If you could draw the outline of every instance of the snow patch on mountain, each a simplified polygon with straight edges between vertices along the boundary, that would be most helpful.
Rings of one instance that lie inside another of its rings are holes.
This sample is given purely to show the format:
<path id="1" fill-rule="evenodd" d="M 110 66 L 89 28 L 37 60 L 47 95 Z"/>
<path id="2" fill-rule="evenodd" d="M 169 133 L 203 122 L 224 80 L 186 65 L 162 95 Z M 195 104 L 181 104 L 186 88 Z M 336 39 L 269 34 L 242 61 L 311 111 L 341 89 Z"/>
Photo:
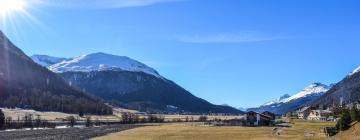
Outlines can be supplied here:
<path id="1" fill-rule="evenodd" d="M 266 106 L 275 104 L 286 103 L 291 101 L 294 100 L 306 97 L 307 96 L 315 95 L 318 94 L 322 94 L 329 90 L 330 88 L 331 87 L 320 83 L 314 83 L 308 86 L 304 89 L 298 93 L 294 95 L 290 96 L 287 94 L 286 94 L 278 99 L 273 101 L 268 102 L 261 106 Z"/>
<path id="2" fill-rule="evenodd" d="M 42 66 L 47 67 L 54 64 L 61 62 L 68 59 L 64 58 L 58 57 L 54 57 L 46 55 L 34 55 L 30 57 L 32 58 L 32 60 L 36 63 Z"/>
<path id="3" fill-rule="evenodd" d="M 349 76 L 350 76 L 356 73 L 360 72 L 360 67 L 357 68 L 350 73 Z"/>
<path id="4" fill-rule="evenodd" d="M 291 97 L 289 94 L 286 94 L 277 99 L 266 103 L 261 106 L 271 105 L 277 103 L 279 103 L 284 99 Z"/>
<path id="5" fill-rule="evenodd" d="M 48 67 L 51 71 L 58 73 L 70 72 L 88 72 L 95 71 L 116 70 L 120 70 L 136 72 L 143 72 L 147 74 L 153 75 L 159 78 L 162 78 L 157 71 L 150 67 L 142 63 L 132 59 L 125 56 L 119 56 L 103 53 L 92 53 L 94 54 L 89 54 L 83 55 L 66 60 L 59 63 L 57 63 Z"/>

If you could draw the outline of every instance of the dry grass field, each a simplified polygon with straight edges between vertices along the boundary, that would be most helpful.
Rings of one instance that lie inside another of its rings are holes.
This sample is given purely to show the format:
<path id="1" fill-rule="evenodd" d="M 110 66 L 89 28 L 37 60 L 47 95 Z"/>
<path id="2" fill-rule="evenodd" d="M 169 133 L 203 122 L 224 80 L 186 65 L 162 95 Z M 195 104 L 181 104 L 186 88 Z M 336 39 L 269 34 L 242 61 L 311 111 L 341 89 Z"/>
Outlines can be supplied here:
<path id="1" fill-rule="evenodd" d="M 3 112 L 4 112 L 6 117 L 10 117 L 14 120 L 21 119 L 27 114 L 30 114 L 34 116 L 32 117 L 38 117 L 36 116 L 40 115 L 41 119 L 48 120 L 48 121 L 61 120 L 70 116 L 73 116 L 80 120 L 85 120 L 85 118 L 81 118 L 78 114 L 71 114 L 59 112 L 44 112 L 32 110 L 21 109 L 15 108 L 17 109 L 1 108 Z M 106 115 L 102 116 L 94 115 L 90 115 L 91 119 L 95 120 L 116 121 L 120 120 L 121 118 L 121 113 L 126 112 L 135 113 L 139 111 L 119 108 L 115 108 L 113 109 L 114 115 Z M 199 120 L 197 119 L 201 116 L 199 115 L 159 115 L 164 117 L 165 121 L 169 121 L 180 120 L 184 121 L 187 119 Z M 241 117 L 242 116 L 208 116 L 209 121 L 210 120 L 219 119 L 225 120 L 230 119 L 237 119 Z M 145 116 L 140 116 L 140 118 L 147 117 Z"/>
<path id="2" fill-rule="evenodd" d="M 325 139 L 325 135 L 322 132 L 322 128 L 326 126 L 332 126 L 336 125 L 332 122 L 305 122 L 295 121 L 292 128 L 279 128 L 275 132 L 273 127 L 220 127 L 192 125 L 186 125 L 176 124 L 156 126 L 148 126 L 125 131 L 117 133 L 110 134 L 106 136 L 96 138 L 93 140 L 250 140 L 290 140 L 300 140 L 305 139 L 320 140 Z M 278 132 L 281 135 L 277 135 Z"/>
<path id="3" fill-rule="evenodd" d="M 355 124 L 351 127 L 351 128 L 345 131 L 339 133 L 335 136 L 335 140 L 360 140 L 360 124 L 359 122 Z"/>
<path id="4" fill-rule="evenodd" d="M 10 117 L 14 120 L 21 119 L 27 114 L 31 114 L 35 119 L 38 115 L 42 118 L 41 119 L 50 121 L 61 120 L 70 116 L 73 116 L 79 119 L 80 120 L 85 120 L 85 118 L 81 118 L 78 114 L 71 114 L 59 112 L 43 112 L 32 110 L 19 109 L 15 109 L 1 108 L 3 112 L 4 112 L 6 117 Z M 95 120 L 95 119 L 102 120 L 119 120 L 119 117 L 116 115 L 99 116 L 95 115 L 91 115 L 90 117 Z"/>
<path id="5" fill-rule="evenodd" d="M 163 115 L 165 119 L 165 121 L 173 121 L 177 119 L 179 119 L 183 121 L 187 120 L 185 119 L 189 119 L 198 120 L 200 116 L 201 115 Z M 208 120 L 220 119 L 223 120 L 238 119 L 239 119 L 243 116 L 207 116 L 208 118 Z"/>

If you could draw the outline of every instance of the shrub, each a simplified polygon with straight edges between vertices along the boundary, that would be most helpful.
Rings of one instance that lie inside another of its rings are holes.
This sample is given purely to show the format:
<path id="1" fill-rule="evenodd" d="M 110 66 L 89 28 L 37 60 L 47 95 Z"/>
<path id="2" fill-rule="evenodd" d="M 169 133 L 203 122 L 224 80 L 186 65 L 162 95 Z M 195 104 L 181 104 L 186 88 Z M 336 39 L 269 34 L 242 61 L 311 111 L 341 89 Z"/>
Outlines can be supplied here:
<path id="1" fill-rule="evenodd" d="M 91 117 L 86 117 L 86 127 L 91 127 L 92 125 Z"/>
<path id="2" fill-rule="evenodd" d="M 198 120 L 201 122 L 206 122 L 208 118 L 207 116 L 200 116 Z"/>
<path id="3" fill-rule="evenodd" d="M 74 127 L 75 123 L 76 125 L 76 120 L 74 116 L 70 116 L 69 118 L 68 116 L 69 125 L 72 127 Z"/>

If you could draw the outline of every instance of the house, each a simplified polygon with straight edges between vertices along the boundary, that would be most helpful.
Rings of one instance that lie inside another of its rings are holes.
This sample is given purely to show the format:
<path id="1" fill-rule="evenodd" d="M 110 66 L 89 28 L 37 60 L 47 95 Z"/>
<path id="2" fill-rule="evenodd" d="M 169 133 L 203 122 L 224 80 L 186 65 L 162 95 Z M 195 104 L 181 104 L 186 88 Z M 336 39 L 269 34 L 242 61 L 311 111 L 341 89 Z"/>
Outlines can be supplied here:
<path id="1" fill-rule="evenodd" d="M 261 113 L 253 112 L 255 111 L 251 111 L 246 113 L 244 118 L 245 120 L 245 124 L 248 126 L 265 126 L 272 125 L 274 123 L 275 119 L 275 115 L 273 113 L 269 112 L 265 112 L 265 114 Z"/>
<path id="2" fill-rule="evenodd" d="M 271 120 L 275 120 L 276 119 L 276 115 L 274 113 L 267 111 L 260 113 L 262 114 L 270 117 Z"/>
<path id="3" fill-rule="evenodd" d="M 298 116 L 298 111 L 297 110 L 295 111 L 290 111 L 285 114 L 282 115 L 282 117 L 292 118 L 296 118 L 297 120 Z"/>
<path id="4" fill-rule="evenodd" d="M 308 105 L 307 107 L 304 107 L 300 109 L 297 113 L 298 119 L 302 119 L 305 120 L 307 119 L 311 111 L 311 109 Z"/>
<path id="5" fill-rule="evenodd" d="M 328 110 L 311 110 L 310 114 L 308 115 L 307 120 L 313 120 L 322 121 L 326 121 L 328 120 L 328 116 L 329 118 L 332 114 L 332 111 Z"/>

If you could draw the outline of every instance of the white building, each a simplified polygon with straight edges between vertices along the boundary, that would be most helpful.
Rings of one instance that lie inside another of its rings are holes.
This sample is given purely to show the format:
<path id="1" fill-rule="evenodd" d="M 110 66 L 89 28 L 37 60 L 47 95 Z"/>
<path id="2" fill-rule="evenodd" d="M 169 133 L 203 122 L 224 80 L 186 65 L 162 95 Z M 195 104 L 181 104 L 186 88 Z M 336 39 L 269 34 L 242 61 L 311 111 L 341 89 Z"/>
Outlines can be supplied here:
<path id="1" fill-rule="evenodd" d="M 309 115 L 307 116 L 307 120 L 311 120 L 322 121 L 327 121 L 328 117 L 332 115 L 332 111 L 328 110 L 311 110 Z"/>

